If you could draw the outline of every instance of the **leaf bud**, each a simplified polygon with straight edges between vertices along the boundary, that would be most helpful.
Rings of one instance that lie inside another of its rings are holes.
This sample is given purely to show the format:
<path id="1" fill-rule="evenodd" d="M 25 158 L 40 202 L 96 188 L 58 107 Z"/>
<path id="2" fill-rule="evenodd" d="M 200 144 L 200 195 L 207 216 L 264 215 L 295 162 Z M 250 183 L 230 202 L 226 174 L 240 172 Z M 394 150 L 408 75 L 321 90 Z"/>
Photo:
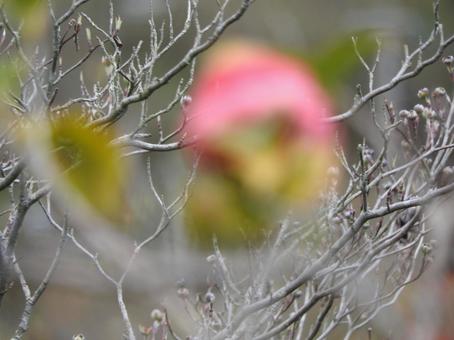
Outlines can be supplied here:
<path id="1" fill-rule="evenodd" d="M 122 25 L 122 21 L 121 17 L 118 16 L 115 20 L 115 27 L 116 31 L 119 31 L 120 30 Z"/>
<path id="2" fill-rule="evenodd" d="M 443 58 L 442 57 L 442 61 L 446 66 L 448 71 L 451 75 L 454 71 L 454 56 L 450 55 L 451 56 L 447 56 Z"/>
<path id="3" fill-rule="evenodd" d="M 88 27 L 85 29 L 86 35 L 86 37 L 89 45 L 93 44 L 92 43 L 92 36 L 91 31 Z"/>

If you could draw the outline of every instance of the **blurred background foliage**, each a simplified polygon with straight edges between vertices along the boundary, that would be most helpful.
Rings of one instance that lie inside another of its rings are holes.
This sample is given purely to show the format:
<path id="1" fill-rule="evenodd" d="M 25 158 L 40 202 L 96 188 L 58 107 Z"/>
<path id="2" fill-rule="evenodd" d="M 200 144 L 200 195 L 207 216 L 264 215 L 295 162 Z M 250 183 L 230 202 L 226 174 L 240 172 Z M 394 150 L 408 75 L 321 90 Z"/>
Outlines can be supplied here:
<path id="1" fill-rule="evenodd" d="M 367 76 L 354 53 L 351 37 L 358 36 L 358 47 L 365 59 L 371 62 L 375 59 L 377 37 L 382 41 L 382 55 L 376 82 L 380 84 L 387 82 L 401 63 L 405 43 L 414 48 L 420 38 L 428 36 L 433 24 L 431 1 L 399 0 L 374 1 L 370 0 L 258 0 L 244 18 L 227 32 L 224 38 L 241 37 L 256 39 L 310 63 L 332 96 L 338 113 L 351 106 L 357 82 L 367 87 Z M 117 339 L 123 330 L 111 288 L 73 246 L 68 245 L 62 263 L 34 313 L 30 333 L 25 337 L 32 340 L 68 339 L 74 334 L 81 332 L 89 339 Z M 147 325 L 150 311 L 164 303 L 174 317 L 174 328 L 185 328 L 183 307 L 175 298 L 176 282 L 182 277 L 188 278 L 188 287 L 196 291 L 206 275 L 205 268 L 189 268 L 178 260 L 181 253 L 181 221 L 176 221 L 153 246 L 154 255 L 141 269 L 141 276 L 132 277 L 126 293 L 132 319 Z M 157 223 L 159 208 L 146 184 L 146 176 L 138 170 L 145 160 L 137 157 L 130 160 L 125 186 L 129 189 L 123 194 L 130 205 L 131 227 L 123 231 L 131 240 L 145 237 Z M 22 238 L 17 253 L 24 263 L 23 270 L 32 278 L 40 279 L 53 255 L 58 236 L 39 211 L 32 211 L 26 220 Z M 6 0 L 11 22 L 16 27 L 23 20 L 26 53 L 32 54 L 39 44 L 41 50 L 51 51 L 51 39 L 46 0 Z M 157 21 L 165 17 L 166 10 L 162 0 L 155 0 L 152 12 L 148 0 L 114 0 L 114 7 L 124 22 L 120 34 L 126 55 L 139 40 L 147 41 L 149 34 L 147 22 L 151 11 Z M 188 163 L 180 153 L 151 154 L 153 172 L 157 187 L 168 197 L 172 197 L 183 188 Z M 400 86 L 387 96 L 398 109 L 415 105 L 417 90 L 422 87 L 448 86 L 444 65 L 438 63 L 426 69 L 419 77 Z M 352 149 L 365 135 L 373 143 L 380 144 L 380 139 L 369 116 L 363 111 L 342 125 L 342 130 Z M 0 340 L 8 336 L 16 326 L 18 316 L 23 305 L 20 290 L 16 286 L 7 296 L 0 312 Z M 78 185 L 82 188 L 97 188 L 102 193 L 103 180 L 116 182 L 119 175 L 114 155 L 109 159 L 98 159 L 99 171 L 109 174 L 107 179 L 86 177 L 83 173 L 72 175 L 74 182 L 89 181 Z M 16 90 L 15 71 L 23 69 L 12 53 L 0 59 L 0 88 L 3 92 Z M 83 74 L 85 80 L 90 84 L 107 79 L 102 61 L 102 52 L 98 51 L 88 62 Z M 82 7 L 100 25 L 108 27 L 108 1 L 95 0 Z M 169 85 L 159 90 L 148 103 L 150 110 L 157 111 L 166 106 L 172 97 L 178 81 L 174 81 Z M 190 43 L 190 39 L 181 42 L 156 67 L 155 74 L 162 74 L 179 59 Z M 63 103 L 79 93 L 79 75 L 75 73 L 68 77 L 60 90 L 57 102 Z M 63 65 L 70 65 L 80 58 L 88 48 L 87 39 L 81 39 L 79 52 L 72 45 L 63 51 Z M 444 0 L 441 13 L 446 32 L 454 32 L 454 24 L 451 19 L 454 8 L 454 0 Z M 185 0 L 171 0 L 175 23 L 181 27 L 185 12 Z M 200 0 L 201 18 L 209 18 L 216 10 L 216 1 Z M 175 110 L 163 121 L 164 128 L 171 129 L 179 120 L 179 110 Z M 399 315 L 391 311 L 386 319 L 388 328 L 401 327 Z M 54 0 L 55 12 L 60 13 L 71 4 L 71 0 Z M 134 125 L 135 121 L 125 119 L 117 126 L 117 134 Z M 57 133 L 54 141 L 59 144 L 63 135 L 71 134 L 73 127 L 67 127 Z M 0 211 L 9 204 L 8 196 L 4 193 L 0 197 Z M 7 124 L 9 113 L 2 108 L 0 123 Z M 100 254 L 116 252 L 116 249 L 100 249 Z M 78 138 L 94 138 L 78 131 Z M 7 215 L 1 215 L 0 223 L 5 224 Z M 139 111 L 133 105 L 130 112 Z M 111 196 L 119 197 L 117 193 L 110 192 Z M 101 149 L 105 146 L 96 142 Z"/>

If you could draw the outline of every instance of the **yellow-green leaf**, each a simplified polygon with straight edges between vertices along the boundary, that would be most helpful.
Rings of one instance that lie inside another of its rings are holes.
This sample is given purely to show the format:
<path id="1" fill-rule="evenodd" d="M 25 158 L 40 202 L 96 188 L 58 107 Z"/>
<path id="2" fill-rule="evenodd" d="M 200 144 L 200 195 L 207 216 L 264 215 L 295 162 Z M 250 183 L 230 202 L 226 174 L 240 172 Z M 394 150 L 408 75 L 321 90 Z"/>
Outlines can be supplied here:
<path id="1" fill-rule="evenodd" d="M 50 129 L 51 150 L 55 150 L 52 157 L 63 174 L 63 179 L 68 182 L 72 189 L 78 193 L 97 211 L 106 217 L 117 220 L 124 209 L 122 190 L 123 180 L 123 169 L 119 150 L 110 143 L 112 136 L 105 132 L 97 132 L 90 128 L 83 122 L 70 116 L 54 121 Z"/>

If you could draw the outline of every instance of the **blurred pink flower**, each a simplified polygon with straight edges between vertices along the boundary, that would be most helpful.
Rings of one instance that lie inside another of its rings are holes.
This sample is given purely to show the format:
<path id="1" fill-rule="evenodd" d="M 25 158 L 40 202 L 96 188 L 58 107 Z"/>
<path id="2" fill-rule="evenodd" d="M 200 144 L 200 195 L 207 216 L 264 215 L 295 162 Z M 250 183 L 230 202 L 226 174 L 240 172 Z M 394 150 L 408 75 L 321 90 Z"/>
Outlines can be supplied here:
<path id="1" fill-rule="evenodd" d="M 192 101 L 186 106 L 187 119 L 186 131 L 188 140 L 195 138 L 197 148 L 203 152 L 202 167 L 185 211 L 186 223 L 190 237 L 201 245 L 211 245 L 211 236 L 215 233 L 222 244 L 232 246 L 242 244 L 241 240 L 258 241 L 263 237 L 263 228 L 272 228 L 277 217 L 287 210 L 289 205 L 314 204 L 317 200 L 317 192 L 326 180 L 325 175 L 332 158 L 333 127 L 322 122 L 323 118 L 331 113 L 331 103 L 308 66 L 265 47 L 245 42 L 234 42 L 222 45 L 209 54 L 191 92 Z"/>

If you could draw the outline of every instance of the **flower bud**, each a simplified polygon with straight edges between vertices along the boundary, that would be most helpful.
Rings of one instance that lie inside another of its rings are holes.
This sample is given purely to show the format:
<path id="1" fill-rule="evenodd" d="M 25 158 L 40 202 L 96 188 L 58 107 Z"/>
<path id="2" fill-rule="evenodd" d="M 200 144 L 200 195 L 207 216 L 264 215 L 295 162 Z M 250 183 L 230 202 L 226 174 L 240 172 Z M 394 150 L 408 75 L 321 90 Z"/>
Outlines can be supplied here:
<path id="1" fill-rule="evenodd" d="M 104 65 L 105 71 L 108 76 L 112 73 L 114 69 L 114 65 L 112 63 L 110 59 L 105 56 L 103 56 L 101 60 L 102 64 Z"/>
<path id="2" fill-rule="evenodd" d="M 213 303 L 215 300 L 215 295 L 211 292 L 207 292 L 204 297 L 204 301 L 207 303 Z"/>
<path id="3" fill-rule="evenodd" d="M 414 111 L 419 114 L 423 114 L 424 110 L 425 110 L 425 106 L 421 104 L 418 104 L 414 106 Z"/>
<path id="4" fill-rule="evenodd" d="M 186 109 L 192 102 L 192 97 L 188 95 L 186 95 L 182 97 L 180 101 L 180 104 L 183 109 Z"/>
<path id="5" fill-rule="evenodd" d="M 386 111 L 388 114 L 388 118 L 391 123 L 394 123 L 396 119 L 396 115 L 393 103 L 386 100 L 385 101 L 385 105 Z"/>
<path id="6" fill-rule="evenodd" d="M 372 163 L 374 159 L 375 151 L 371 148 L 366 145 L 365 145 L 363 149 L 362 149 L 364 161 L 367 163 Z"/>
<path id="7" fill-rule="evenodd" d="M 426 107 L 423 112 L 423 116 L 424 116 L 428 119 L 433 119 L 437 117 L 437 114 L 433 109 L 429 108 Z"/>
<path id="8" fill-rule="evenodd" d="M 442 97 L 446 96 L 446 90 L 442 87 L 438 87 L 433 91 L 432 96 L 432 97 L 436 98 L 437 97 Z"/>
<path id="9" fill-rule="evenodd" d="M 410 114 L 411 113 L 407 110 L 401 110 L 399 113 L 399 117 L 402 119 L 408 118 Z"/>
<path id="10" fill-rule="evenodd" d="M 344 212 L 344 217 L 348 219 L 353 219 L 355 216 L 355 210 L 351 209 L 346 209 Z"/>
<path id="11" fill-rule="evenodd" d="M 432 246 L 428 243 L 424 243 L 422 246 L 421 250 L 424 255 L 426 255 L 430 254 L 432 250 Z"/>
<path id="12" fill-rule="evenodd" d="M 409 112 L 408 119 L 412 121 L 414 121 L 418 120 L 418 115 L 416 111 L 414 110 L 410 110 Z"/>
<path id="13" fill-rule="evenodd" d="M 150 316 L 153 321 L 162 322 L 162 321 L 164 318 L 164 314 L 161 310 L 157 309 L 153 309 L 150 315 Z"/>
<path id="14" fill-rule="evenodd" d="M 443 58 L 442 57 L 442 61 L 445 65 L 449 66 L 452 66 L 454 63 L 454 56 L 450 55 L 451 56 L 447 56 Z"/>
<path id="15" fill-rule="evenodd" d="M 425 98 L 429 96 L 429 89 L 427 88 L 423 88 L 419 90 L 417 94 L 418 98 L 422 98 L 421 99 Z"/>

